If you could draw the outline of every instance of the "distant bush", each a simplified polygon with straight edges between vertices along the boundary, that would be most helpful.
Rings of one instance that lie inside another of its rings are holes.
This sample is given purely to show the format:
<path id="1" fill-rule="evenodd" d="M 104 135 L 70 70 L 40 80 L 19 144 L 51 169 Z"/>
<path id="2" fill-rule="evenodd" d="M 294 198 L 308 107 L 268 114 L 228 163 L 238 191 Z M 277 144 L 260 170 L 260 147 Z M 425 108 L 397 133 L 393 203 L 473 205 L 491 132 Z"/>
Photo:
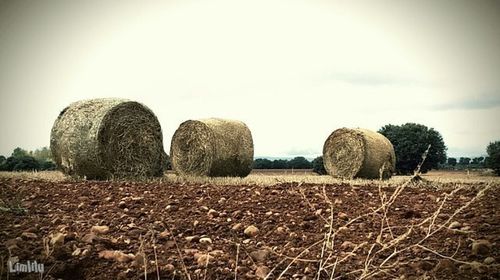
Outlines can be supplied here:
<path id="1" fill-rule="evenodd" d="M 313 171 L 314 172 L 320 175 L 326 175 L 327 173 L 325 169 L 323 161 L 323 157 L 321 156 L 319 156 L 312 161 L 312 165 Z"/>
<path id="2" fill-rule="evenodd" d="M 313 164 L 304 157 L 296 157 L 290 160 L 282 159 L 271 160 L 263 158 L 259 158 L 254 160 L 253 167 L 255 169 L 311 169 Z"/>
<path id="3" fill-rule="evenodd" d="M 471 160 L 469 157 L 460 157 L 459 160 L 458 164 L 463 165 L 469 165 Z"/>
<path id="4" fill-rule="evenodd" d="M 272 161 L 267 159 L 266 159 L 259 158 L 254 160 L 253 167 L 255 169 L 272 169 Z"/>
<path id="5" fill-rule="evenodd" d="M 45 171 L 51 171 L 56 170 L 57 167 L 55 163 L 49 160 L 44 160 L 40 161 L 39 159 L 40 169 L 38 170 Z"/>
<path id="6" fill-rule="evenodd" d="M 54 162 L 50 160 L 50 150 L 44 146 L 44 148 L 35 150 L 35 152 L 27 151 L 19 147 L 14 149 L 10 157 L 6 158 L 4 156 L 0 156 L 0 171 L 32 171 L 51 170 L 55 170 L 56 166 Z"/>
<path id="7" fill-rule="evenodd" d="M 289 168 L 288 161 L 289 160 L 279 159 L 278 160 L 274 160 L 272 163 L 272 165 L 271 169 L 285 169 Z"/>
<path id="8" fill-rule="evenodd" d="M 18 157 L 11 157 L 7 158 L 5 162 L 3 163 L 1 167 L 2 171 L 27 171 L 40 170 L 40 163 L 34 158 L 30 156 L 22 156 Z"/>
<path id="9" fill-rule="evenodd" d="M 488 156 L 486 160 L 486 166 L 489 168 L 493 169 L 496 174 L 500 176 L 500 141 L 496 141 L 491 143 L 487 146 L 487 150 Z"/>
<path id="10" fill-rule="evenodd" d="M 308 169 L 312 168 L 312 164 L 306 158 L 302 157 L 296 157 L 294 158 L 288 162 L 288 168 L 295 169 Z"/>

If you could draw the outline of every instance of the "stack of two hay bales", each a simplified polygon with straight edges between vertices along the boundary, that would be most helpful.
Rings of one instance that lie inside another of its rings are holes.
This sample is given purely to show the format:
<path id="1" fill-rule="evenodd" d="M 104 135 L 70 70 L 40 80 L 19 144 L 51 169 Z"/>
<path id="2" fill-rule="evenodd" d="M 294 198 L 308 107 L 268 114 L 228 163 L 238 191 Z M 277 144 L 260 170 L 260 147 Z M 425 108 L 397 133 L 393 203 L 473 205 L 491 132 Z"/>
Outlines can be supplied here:
<path id="1" fill-rule="evenodd" d="M 143 104 L 123 99 L 93 99 L 73 103 L 62 111 L 54 123 L 51 133 L 51 148 L 55 162 L 63 172 L 70 175 L 95 179 L 162 176 L 167 164 L 168 157 L 164 151 L 161 127 L 154 113 Z M 209 176 L 237 176 L 244 177 L 251 172 L 253 161 L 253 143 L 250 131 L 243 122 L 218 119 L 197 120 L 183 122 L 173 136 L 171 149 L 173 169 L 180 175 Z"/>

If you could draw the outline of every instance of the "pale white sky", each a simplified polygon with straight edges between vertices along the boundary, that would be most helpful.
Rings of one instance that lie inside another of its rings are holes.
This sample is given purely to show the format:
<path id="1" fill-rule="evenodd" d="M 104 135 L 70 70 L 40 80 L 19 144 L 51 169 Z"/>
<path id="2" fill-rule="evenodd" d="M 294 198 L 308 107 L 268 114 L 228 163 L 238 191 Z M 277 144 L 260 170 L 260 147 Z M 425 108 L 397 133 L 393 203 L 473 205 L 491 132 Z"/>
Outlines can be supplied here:
<path id="1" fill-rule="evenodd" d="M 48 146 L 51 126 L 61 109 L 76 100 L 100 97 L 122 97 L 142 102 L 154 111 L 162 124 L 165 148 L 169 151 L 171 137 L 182 120 L 215 117 L 238 119 L 247 123 L 253 134 L 256 156 L 320 155 L 325 138 L 334 130 L 341 127 L 360 127 L 376 130 L 386 124 L 420 123 L 436 129 L 443 135 L 450 156 L 475 156 L 484 154 L 487 143 L 500 139 L 500 1 L 435 1 L 299 1 L 295 0 L 137 1 L 0 1 L 0 154 L 9 155 L 16 146 L 31 149 Z"/>

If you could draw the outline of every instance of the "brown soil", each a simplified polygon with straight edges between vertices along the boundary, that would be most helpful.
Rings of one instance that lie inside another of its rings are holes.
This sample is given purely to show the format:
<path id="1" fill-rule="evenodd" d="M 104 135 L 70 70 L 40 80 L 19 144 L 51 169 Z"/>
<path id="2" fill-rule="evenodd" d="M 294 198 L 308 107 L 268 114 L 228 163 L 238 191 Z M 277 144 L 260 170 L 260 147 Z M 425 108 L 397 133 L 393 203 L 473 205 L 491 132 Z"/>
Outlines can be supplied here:
<path id="1" fill-rule="evenodd" d="M 324 186 L 327 199 L 323 196 L 323 186 L 288 183 L 271 186 L 225 186 L 135 182 L 112 182 L 78 181 L 55 182 L 0 178 L 0 198 L 3 205 L 0 212 L 0 279 L 39 279 L 39 275 L 26 273 L 11 274 L 6 272 L 8 256 L 18 257 L 19 262 L 36 261 L 45 265 L 44 279 L 146 279 L 157 279 L 157 274 L 163 279 L 210 279 L 254 279 L 274 268 L 268 279 L 299 279 L 315 279 L 320 266 L 327 267 L 320 274 L 319 279 L 329 279 L 336 261 L 334 279 L 358 279 L 367 259 L 372 259 L 367 271 L 380 271 L 371 279 L 500 279 L 500 194 L 496 185 L 450 221 L 458 223 L 455 229 L 448 229 L 448 225 L 420 243 L 423 247 L 412 246 L 423 238 L 429 225 L 415 226 L 437 210 L 446 193 L 456 186 L 452 183 L 439 189 L 429 186 L 413 186 L 405 189 L 387 212 L 387 223 L 392 226 L 378 238 L 382 220 L 381 212 L 365 216 L 352 222 L 354 218 L 371 212 L 380 205 L 379 189 L 376 184 L 358 187 L 345 184 Z M 485 184 L 477 183 L 459 191 L 447 200 L 435 221 L 436 225 L 444 223 L 456 210 L 470 201 Z M 98 254 L 105 250 L 117 250 L 135 255 L 123 261 L 101 258 Z M 332 247 L 323 242 L 331 220 L 335 231 L 348 223 L 347 229 L 339 231 Z M 412 227 L 410 233 L 393 248 L 375 253 L 396 238 Z M 50 235 L 59 232 L 65 234 L 64 244 L 50 245 Z M 92 235 L 91 228 L 96 225 L 109 226 L 110 232 Z M 253 237 L 245 235 L 244 230 L 251 225 L 257 226 L 259 233 Z M 478 240 L 488 240 L 475 254 L 471 245 Z M 398 250 L 407 249 L 391 258 L 381 267 L 382 262 L 394 252 L 394 248 Z M 394 187 L 383 187 L 382 191 L 388 198 L 394 191 Z M 140 257 L 143 251 L 147 260 L 145 270 Z M 212 244 L 200 242 L 202 237 L 210 237 Z M 493 257 L 493 264 L 483 264 L 487 257 Z M 455 260 L 445 260 L 443 256 L 451 257 Z"/>

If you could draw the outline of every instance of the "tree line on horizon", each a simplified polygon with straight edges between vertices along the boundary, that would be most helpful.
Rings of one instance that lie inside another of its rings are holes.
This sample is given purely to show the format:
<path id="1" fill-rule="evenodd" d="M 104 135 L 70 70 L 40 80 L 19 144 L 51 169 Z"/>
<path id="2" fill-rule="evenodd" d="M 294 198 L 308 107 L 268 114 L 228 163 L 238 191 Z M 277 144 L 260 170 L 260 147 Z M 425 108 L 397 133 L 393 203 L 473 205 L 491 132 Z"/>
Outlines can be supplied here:
<path id="1" fill-rule="evenodd" d="M 424 125 L 413 123 L 407 123 L 402 125 L 394 125 L 390 124 L 382 127 L 378 132 L 388 138 L 394 147 L 396 158 L 396 174 L 403 175 L 412 174 L 418 165 L 422 160 L 422 156 L 430 145 L 424 164 L 421 167 L 421 172 L 425 173 L 430 170 L 435 169 L 471 169 L 490 168 L 498 175 L 500 175 L 500 141 L 491 142 L 486 148 L 487 157 L 476 157 L 472 158 L 466 157 L 455 158 L 446 156 L 446 152 L 447 148 L 440 133 L 432 128 L 429 128 Z M 28 151 L 21 148 L 16 148 L 8 158 L 0 155 L 0 171 L 14 171 L 55 170 L 56 166 L 52 159 L 52 155 L 48 146 L 34 151 Z M 302 156 L 299 156 L 292 159 L 279 159 L 271 160 L 264 158 L 258 158 L 254 160 L 253 169 L 310 169 L 319 174 L 326 174 L 323 164 L 323 158 L 320 156 L 311 161 Z"/>
<path id="2" fill-rule="evenodd" d="M 28 151 L 18 147 L 13 150 L 11 156 L 7 157 L 0 155 L 0 171 L 36 171 L 55 170 L 56 166 L 52 159 L 52 155 L 50 150 L 47 146 L 40 149 L 36 149 L 35 151 Z"/>

